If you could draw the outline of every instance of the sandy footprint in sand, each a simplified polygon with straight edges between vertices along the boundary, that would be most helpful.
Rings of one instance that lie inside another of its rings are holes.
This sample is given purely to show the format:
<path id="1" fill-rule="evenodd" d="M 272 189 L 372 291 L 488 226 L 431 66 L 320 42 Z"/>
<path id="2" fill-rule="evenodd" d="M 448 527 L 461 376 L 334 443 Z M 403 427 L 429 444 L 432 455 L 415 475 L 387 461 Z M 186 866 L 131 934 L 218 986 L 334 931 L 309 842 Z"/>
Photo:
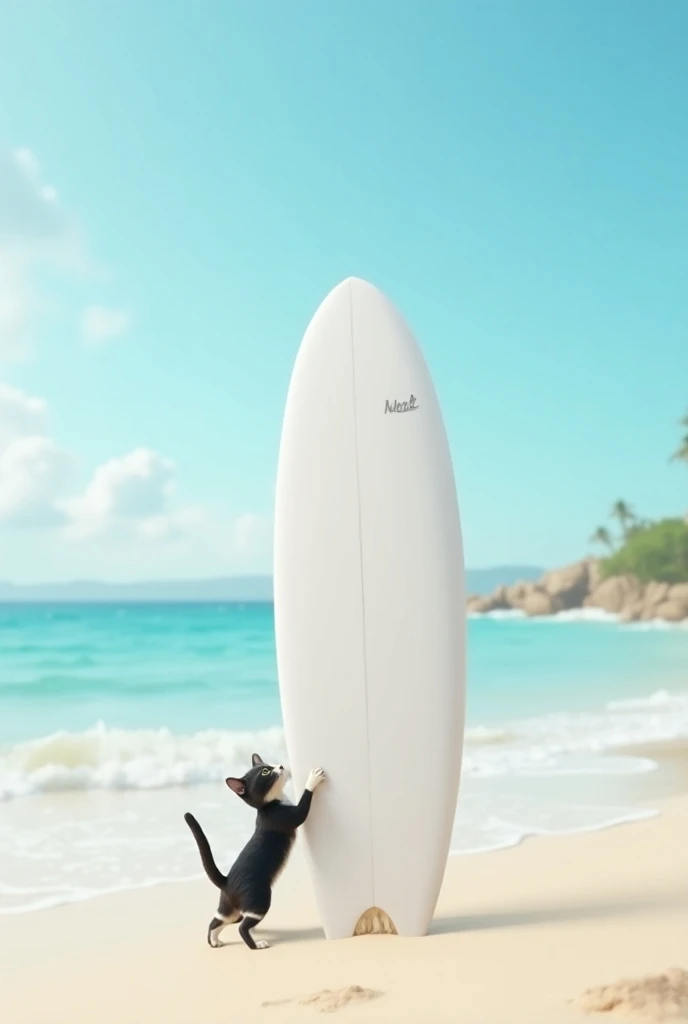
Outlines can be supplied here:
<path id="1" fill-rule="evenodd" d="M 324 989 L 305 996 L 263 1002 L 261 1007 L 271 1007 L 282 1006 L 293 1003 L 302 1006 L 309 1006 L 320 1013 L 330 1013 L 339 1011 L 354 1003 L 368 1002 L 381 997 L 383 993 L 356 985 L 352 985 L 336 990 Z"/>
<path id="2" fill-rule="evenodd" d="M 676 967 L 662 973 L 634 979 L 622 979 L 609 985 L 588 989 L 572 1002 L 587 1014 L 611 1013 L 651 1024 L 674 1021 L 688 1021 L 688 971 Z"/>

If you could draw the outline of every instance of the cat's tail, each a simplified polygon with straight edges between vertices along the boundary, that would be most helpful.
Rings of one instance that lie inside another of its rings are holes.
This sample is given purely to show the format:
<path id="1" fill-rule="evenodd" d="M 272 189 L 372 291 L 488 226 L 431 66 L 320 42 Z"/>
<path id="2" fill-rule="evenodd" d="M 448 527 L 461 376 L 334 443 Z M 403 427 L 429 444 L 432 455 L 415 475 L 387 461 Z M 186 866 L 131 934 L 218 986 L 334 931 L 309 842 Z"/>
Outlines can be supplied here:
<path id="1" fill-rule="evenodd" d="M 189 827 L 197 843 L 201 857 L 202 864 L 209 879 L 216 887 L 222 889 L 226 881 L 226 877 L 221 873 L 216 864 L 208 841 L 200 825 L 193 815 L 188 812 L 184 814 L 184 819 Z"/>

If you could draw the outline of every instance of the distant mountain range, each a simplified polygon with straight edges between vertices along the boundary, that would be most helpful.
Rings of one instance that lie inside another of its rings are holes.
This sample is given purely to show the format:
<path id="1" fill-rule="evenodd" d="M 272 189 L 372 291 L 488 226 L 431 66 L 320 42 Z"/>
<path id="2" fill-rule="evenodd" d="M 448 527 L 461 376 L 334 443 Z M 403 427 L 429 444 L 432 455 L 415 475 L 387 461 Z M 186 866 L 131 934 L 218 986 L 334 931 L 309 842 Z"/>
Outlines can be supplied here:
<path id="1" fill-rule="evenodd" d="M 62 583 L 29 584 L 23 585 L 0 581 L 0 603 L 108 603 L 140 602 L 149 603 L 180 602 L 270 602 L 272 598 L 272 580 L 270 576 L 243 576 L 211 579 L 125 583 L 107 583 L 95 581 L 78 581 Z M 467 593 L 481 595 L 490 593 L 500 585 L 509 585 L 518 581 L 528 581 L 538 579 L 545 570 L 539 567 L 527 566 L 501 566 L 492 568 L 467 570 Z"/>
<path id="2" fill-rule="evenodd" d="M 534 566 L 513 565 L 479 569 L 466 569 L 466 588 L 468 594 L 483 595 L 491 593 L 500 586 L 509 586 L 518 582 L 526 582 L 538 580 L 547 571 L 544 567 Z"/>

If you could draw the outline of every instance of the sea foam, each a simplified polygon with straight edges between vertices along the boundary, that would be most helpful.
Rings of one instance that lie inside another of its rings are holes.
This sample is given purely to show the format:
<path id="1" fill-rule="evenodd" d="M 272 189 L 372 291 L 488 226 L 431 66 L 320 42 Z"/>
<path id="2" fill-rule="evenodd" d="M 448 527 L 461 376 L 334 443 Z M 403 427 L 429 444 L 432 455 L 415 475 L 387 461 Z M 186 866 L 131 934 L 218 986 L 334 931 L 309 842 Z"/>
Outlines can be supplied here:
<path id="1" fill-rule="evenodd" d="M 82 733 L 57 733 L 0 750 L 0 794 L 6 802 L 0 821 L 0 915 L 30 912 L 123 890 L 198 877 L 198 853 L 182 821 L 184 811 L 191 809 L 199 815 L 225 870 L 247 838 L 253 823 L 244 806 L 224 789 L 203 788 L 245 768 L 255 748 L 269 758 L 285 758 L 284 734 L 280 728 L 251 732 L 208 730 L 180 736 L 169 730 L 122 730 L 99 723 Z M 472 725 L 466 730 L 461 793 L 450 847 L 455 855 L 503 849 L 536 835 L 559 835 L 596 830 L 653 816 L 653 809 L 590 802 L 597 785 L 580 787 L 581 802 L 561 799 L 554 784 L 534 785 L 534 779 L 561 776 L 619 776 L 652 771 L 657 764 L 641 754 L 643 743 L 688 737 L 688 695 L 661 689 L 642 698 L 611 701 L 595 712 L 553 714 L 507 722 Z M 102 791 L 79 800 L 43 799 L 34 807 L 22 799 L 58 790 Z"/>
<path id="2" fill-rule="evenodd" d="M 109 728 L 101 721 L 92 728 L 78 734 L 64 731 L 14 745 L 7 750 L 0 750 L 0 800 L 41 792 L 96 789 L 154 789 L 196 785 L 220 780 L 233 771 L 243 771 L 254 750 L 270 750 L 273 757 L 285 757 L 283 731 L 277 727 L 259 732 L 239 732 L 208 730 L 186 735 L 178 735 L 165 728 L 154 730 L 126 730 Z"/>
<path id="3" fill-rule="evenodd" d="M 168 729 L 130 730 L 108 728 L 102 721 L 82 733 L 60 732 L 0 749 L 0 800 L 10 800 L 40 793 L 70 790 L 150 790 L 193 786 L 220 781 L 228 774 L 243 770 L 255 749 L 279 761 L 287 757 L 283 730 L 277 727 L 257 732 L 210 730 L 178 735 Z M 609 702 L 601 710 L 588 712 L 563 712 L 508 722 L 467 727 L 465 735 L 464 775 L 481 778 L 518 774 L 546 774 L 605 772 L 612 774 L 649 770 L 645 758 L 608 758 L 615 750 L 688 738 L 688 694 L 674 694 L 661 690 L 642 698 Z M 598 764 L 589 758 L 606 757 Z"/>
<path id="4" fill-rule="evenodd" d="M 619 615 L 596 607 L 581 607 L 561 611 L 551 615 L 527 617 L 521 609 L 498 609 L 487 612 L 468 612 L 467 619 L 485 619 L 497 621 L 522 620 L 532 624 L 553 624 L 582 623 L 615 625 L 624 630 L 641 632 L 662 631 L 688 631 L 688 619 L 677 622 L 671 622 L 660 619 L 654 619 L 647 621 L 622 622 Z"/>

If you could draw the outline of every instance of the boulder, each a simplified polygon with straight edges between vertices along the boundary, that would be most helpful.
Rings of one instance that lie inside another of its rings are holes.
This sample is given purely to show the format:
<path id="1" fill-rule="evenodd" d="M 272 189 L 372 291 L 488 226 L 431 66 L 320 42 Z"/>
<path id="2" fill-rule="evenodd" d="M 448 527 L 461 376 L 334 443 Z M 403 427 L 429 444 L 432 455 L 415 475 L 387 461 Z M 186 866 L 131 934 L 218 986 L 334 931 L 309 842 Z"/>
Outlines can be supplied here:
<path id="1" fill-rule="evenodd" d="M 688 583 L 683 583 L 670 586 L 668 594 L 668 600 L 680 604 L 684 609 L 684 617 L 688 617 Z"/>
<path id="2" fill-rule="evenodd" d="M 584 560 L 550 572 L 543 577 L 542 584 L 543 589 L 553 598 L 558 600 L 561 608 L 567 609 L 580 607 L 588 593 L 589 585 L 589 561 Z"/>
<path id="3" fill-rule="evenodd" d="M 591 594 L 599 585 L 601 581 L 601 576 L 600 563 L 599 559 L 591 558 L 588 561 L 588 594 Z"/>
<path id="4" fill-rule="evenodd" d="M 469 598 L 467 603 L 468 611 L 479 614 L 486 614 L 493 611 L 500 610 L 505 610 L 511 607 L 507 599 L 507 588 L 504 586 L 500 586 L 490 595 L 473 595 Z"/>
<path id="5" fill-rule="evenodd" d="M 598 607 L 610 613 L 619 613 L 626 607 L 642 599 L 642 589 L 637 579 L 631 576 L 608 577 L 600 583 L 584 602 L 586 606 Z"/>
<path id="6" fill-rule="evenodd" d="M 633 576 L 629 575 L 600 579 L 600 560 L 590 558 L 546 573 L 539 582 L 525 581 L 508 586 L 500 586 L 491 595 L 470 595 L 467 600 L 468 612 L 484 614 L 500 610 L 517 609 L 532 617 L 550 615 L 562 610 L 581 607 L 595 607 L 620 616 L 622 622 L 663 618 L 670 622 L 688 618 L 688 583 L 671 585 L 659 582 L 651 582 L 644 586 Z"/>
<path id="7" fill-rule="evenodd" d="M 523 609 L 525 603 L 528 597 L 539 588 L 535 582 L 519 582 L 507 588 L 505 594 L 505 599 L 509 607 L 513 609 Z"/>
<path id="8" fill-rule="evenodd" d="M 488 595 L 486 596 L 478 596 L 471 599 L 468 604 L 468 611 L 478 614 L 485 614 L 505 607 L 496 600 L 494 595 Z"/>
<path id="9" fill-rule="evenodd" d="M 549 594 L 543 589 L 538 588 L 533 590 L 527 594 L 522 604 L 522 608 L 526 615 L 530 617 L 535 617 L 551 615 L 561 610 L 562 606 L 560 599 Z"/>
<path id="10" fill-rule="evenodd" d="M 651 582 L 646 585 L 644 596 L 644 601 L 647 607 L 651 608 L 663 602 L 668 598 L 670 589 L 669 584 L 661 582 Z"/>
<path id="11" fill-rule="evenodd" d="M 619 621 L 624 622 L 628 622 L 639 621 L 645 617 L 645 612 L 649 609 L 642 599 L 630 604 L 623 608 L 619 615 Z"/>
<path id="12" fill-rule="evenodd" d="M 654 617 L 667 621 L 678 622 L 686 618 L 686 608 L 681 602 L 670 599 L 661 603 L 653 609 Z"/>

